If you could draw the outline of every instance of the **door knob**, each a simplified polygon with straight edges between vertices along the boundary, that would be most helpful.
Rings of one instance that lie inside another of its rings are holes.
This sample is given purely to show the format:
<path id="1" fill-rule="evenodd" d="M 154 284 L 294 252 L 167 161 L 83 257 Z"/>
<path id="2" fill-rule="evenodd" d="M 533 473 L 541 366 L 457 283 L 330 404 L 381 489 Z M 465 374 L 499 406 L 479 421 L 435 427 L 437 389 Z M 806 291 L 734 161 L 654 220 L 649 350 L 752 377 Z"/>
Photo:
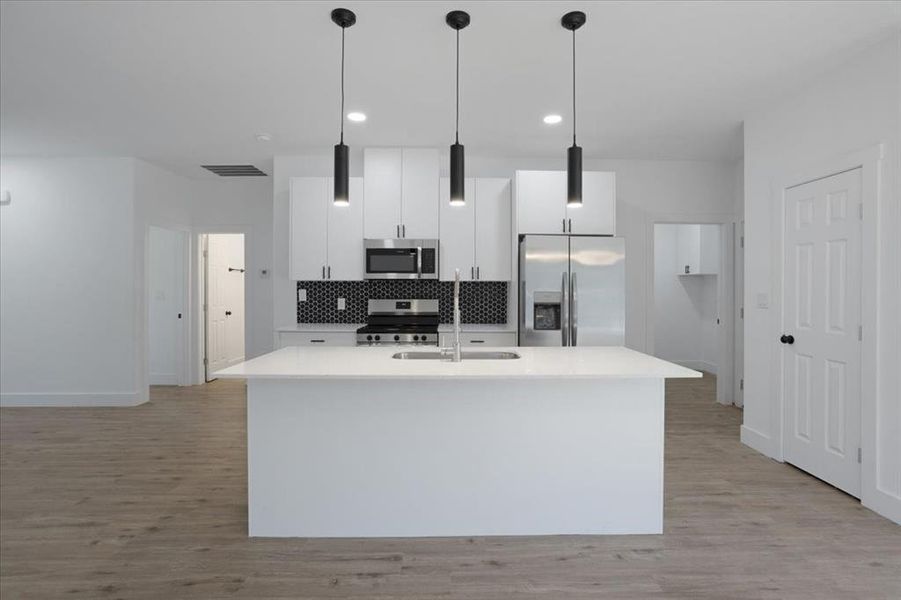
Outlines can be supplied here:
<path id="1" fill-rule="evenodd" d="M 232 312 L 227 310 L 226 312 L 225 310 L 225 315 L 227 316 L 231 316 L 232 314 Z"/>
<path id="2" fill-rule="evenodd" d="M 787 335 L 783 334 L 780 338 L 780 342 L 784 344 L 789 344 L 789 345 L 793 344 L 795 340 L 793 336 L 794 335 Z"/>

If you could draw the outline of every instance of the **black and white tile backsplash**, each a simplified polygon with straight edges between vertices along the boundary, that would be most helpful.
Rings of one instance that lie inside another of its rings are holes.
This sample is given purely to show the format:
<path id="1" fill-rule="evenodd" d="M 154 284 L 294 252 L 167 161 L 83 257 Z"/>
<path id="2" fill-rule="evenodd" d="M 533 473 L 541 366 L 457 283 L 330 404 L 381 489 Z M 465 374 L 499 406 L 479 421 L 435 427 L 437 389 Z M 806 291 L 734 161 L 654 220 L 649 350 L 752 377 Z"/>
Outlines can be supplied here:
<path id="1" fill-rule="evenodd" d="M 453 283 L 434 280 L 369 280 L 365 281 L 297 281 L 297 290 L 306 289 L 306 302 L 297 301 L 297 323 L 365 323 L 367 314 L 367 300 L 372 299 L 438 299 L 441 323 L 452 323 Z M 461 282 L 461 319 L 463 323 L 476 324 L 498 324 L 507 322 L 508 282 Z M 346 310 L 337 310 L 337 298 L 346 298 Z"/>

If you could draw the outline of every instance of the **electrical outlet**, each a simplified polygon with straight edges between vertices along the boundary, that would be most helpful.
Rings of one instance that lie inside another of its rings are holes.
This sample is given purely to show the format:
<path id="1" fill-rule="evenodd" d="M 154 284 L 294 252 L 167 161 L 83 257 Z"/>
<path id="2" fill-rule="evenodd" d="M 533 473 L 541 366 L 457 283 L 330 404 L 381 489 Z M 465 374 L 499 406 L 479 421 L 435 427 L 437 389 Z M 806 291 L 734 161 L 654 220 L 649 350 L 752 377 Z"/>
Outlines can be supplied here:
<path id="1" fill-rule="evenodd" d="M 268 279 L 269 277 L 269 270 L 267 269 L 261 269 L 260 272 L 260 278 L 263 279 Z"/>
<path id="2" fill-rule="evenodd" d="M 342 297 L 341 297 L 337 299 L 337 310 L 345 310 L 346 308 L 346 299 Z"/>
<path id="3" fill-rule="evenodd" d="M 306 302 L 307 300 L 307 290 L 305 289 L 298 289 L 297 296 L 298 302 Z"/>
<path id="4" fill-rule="evenodd" d="M 764 309 L 768 309 L 769 303 L 768 294 L 764 293 L 758 293 L 756 298 L 756 302 L 757 308 Z"/>

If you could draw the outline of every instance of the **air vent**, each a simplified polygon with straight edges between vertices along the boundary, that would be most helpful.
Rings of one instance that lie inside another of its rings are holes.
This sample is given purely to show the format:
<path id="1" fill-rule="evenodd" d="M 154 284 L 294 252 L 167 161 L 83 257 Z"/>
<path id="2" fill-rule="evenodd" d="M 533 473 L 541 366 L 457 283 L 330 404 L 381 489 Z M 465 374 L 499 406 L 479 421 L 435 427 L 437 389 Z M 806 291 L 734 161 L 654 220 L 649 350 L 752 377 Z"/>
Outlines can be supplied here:
<path id="1" fill-rule="evenodd" d="M 267 174 L 256 167 L 252 165 L 202 165 L 202 167 L 220 176 L 227 177 L 246 177 L 267 176 Z"/>

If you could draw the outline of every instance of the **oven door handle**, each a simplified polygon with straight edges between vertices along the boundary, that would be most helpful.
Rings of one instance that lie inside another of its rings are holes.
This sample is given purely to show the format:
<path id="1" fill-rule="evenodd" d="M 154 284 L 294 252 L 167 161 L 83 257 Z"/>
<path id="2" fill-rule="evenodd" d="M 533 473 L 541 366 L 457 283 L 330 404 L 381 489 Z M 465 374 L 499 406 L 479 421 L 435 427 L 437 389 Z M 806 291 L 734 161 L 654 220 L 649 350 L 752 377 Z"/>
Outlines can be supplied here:
<path id="1" fill-rule="evenodd" d="M 422 279 L 422 247 L 418 246 L 416 249 L 417 257 L 417 278 Z"/>

